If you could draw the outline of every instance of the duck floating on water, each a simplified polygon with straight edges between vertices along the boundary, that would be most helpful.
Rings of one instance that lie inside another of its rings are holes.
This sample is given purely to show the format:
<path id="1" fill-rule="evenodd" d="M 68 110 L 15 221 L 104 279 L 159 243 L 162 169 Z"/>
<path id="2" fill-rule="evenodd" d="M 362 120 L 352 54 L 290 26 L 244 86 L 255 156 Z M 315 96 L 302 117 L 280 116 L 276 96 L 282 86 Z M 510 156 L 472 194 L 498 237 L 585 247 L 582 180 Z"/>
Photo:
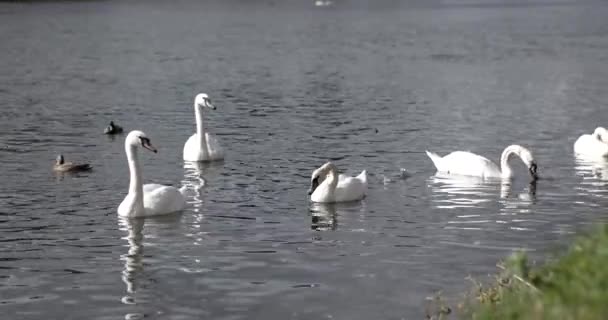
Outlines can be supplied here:
<path id="1" fill-rule="evenodd" d="M 80 172 L 93 170 L 90 164 L 75 164 L 71 162 L 65 162 L 64 155 L 60 154 L 56 157 L 56 161 L 53 167 L 53 171 L 58 172 Z"/>
<path id="2" fill-rule="evenodd" d="M 123 128 L 113 123 L 115 122 L 111 121 L 110 121 L 109 125 L 104 129 L 104 134 L 110 135 L 122 133 L 123 132 Z"/>

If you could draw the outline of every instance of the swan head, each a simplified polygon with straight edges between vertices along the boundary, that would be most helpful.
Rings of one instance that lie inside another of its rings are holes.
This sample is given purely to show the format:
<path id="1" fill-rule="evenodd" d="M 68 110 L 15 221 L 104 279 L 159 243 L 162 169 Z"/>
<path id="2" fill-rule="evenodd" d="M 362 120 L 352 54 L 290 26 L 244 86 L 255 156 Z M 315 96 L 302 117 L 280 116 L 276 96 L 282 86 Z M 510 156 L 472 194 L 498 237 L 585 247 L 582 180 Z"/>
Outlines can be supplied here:
<path id="1" fill-rule="evenodd" d="M 211 101 L 209 97 L 206 93 L 199 93 L 195 98 L 195 106 L 198 107 L 205 107 L 215 110 L 216 108 L 211 102 Z"/>
<path id="2" fill-rule="evenodd" d="M 138 147 L 140 146 L 151 151 L 155 153 L 157 153 L 157 149 L 152 145 L 150 140 L 144 132 L 137 130 L 135 130 L 130 132 L 127 136 L 125 140 L 125 145 L 127 145 L 133 147 Z"/>
<path id="3" fill-rule="evenodd" d="M 537 172 L 538 168 L 537 163 L 534 158 L 531 152 L 528 150 L 522 147 L 519 153 L 520 157 L 529 170 L 529 172 L 533 179 L 537 179 L 538 178 L 538 174 Z"/>
<path id="4" fill-rule="evenodd" d="M 308 191 L 308 195 L 312 195 L 317 187 L 319 186 L 322 181 L 327 175 L 329 173 L 336 170 L 336 167 L 330 162 L 325 163 L 325 164 L 314 171 L 313 172 L 311 176 L 311 185 L 309 190 Z"/>
<path id="5" fill-rule="evenodd" d="M 598 127 L 594 130 L 594 134 L 593 135 L 600 140 L 604 142 L 608 143 L 608 130 L 603 127 Z"/>

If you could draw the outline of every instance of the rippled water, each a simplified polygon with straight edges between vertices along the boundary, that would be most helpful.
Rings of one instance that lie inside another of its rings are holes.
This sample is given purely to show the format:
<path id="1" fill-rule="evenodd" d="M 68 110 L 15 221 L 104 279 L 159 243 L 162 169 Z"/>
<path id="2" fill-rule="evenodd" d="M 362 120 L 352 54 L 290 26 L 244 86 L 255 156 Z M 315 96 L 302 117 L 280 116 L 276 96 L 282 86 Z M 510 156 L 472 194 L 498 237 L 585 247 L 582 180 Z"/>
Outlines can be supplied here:
<path id="1" fill-rule="evenodd" d="M 417 2 L 348 3 L 336 0 L 334 4 L 318 8 L 306 1 L 281 3 L 201 2 L 56 2 L 0 4 L 0 117 L 0 159 L 3 181 L 0 188 L 0 313 L 10 318 L 157 319 L 413 319 L 423 317 L 425 298 L 438 290 L 456 299 L 469 285 L 465 277 L 494 273 L 496 261 L 514 249 L 525 248 L 540 256 L 571 237 L 571 233 L 607 219 L 608 165 L 605 161 L 586 162 L 572 157 L 572 143 L 581 134 L 608 123 L 608 19 L 608 6 L 602 3 L 575 1 L 518 4 L 455 2 L 439 5 Z M 123 150 L 123 135 L 113 139 L 100 134 L 109 120 L 145 131 L 161 152 L 142 154 L 145 181 L 178 185 L 204 182 L 204 187 L 189 196 L 190 207 L 180 214 L 155 219 L 124 221 L 117 218 L 116 209 L 128 189 L 128 171 Z M 513 143 L 525 144 L 536 154 L 542 179 L 531 185 L 520 162 L 514 185 L 434 176 L 434 167 L 424 153 L 425 148 L 443 154 L 456 149 L 475 151 L 497 161 L 504 146 Z M 366 168 L 370 175 L 369 196 L 359 204 L 311 205 L 306 196 L 311 171 L 329 159 L 350 175 Z M 206 113 L 209 130 L 217 135 L 228 153 L 225 162 L 186 167 L 180 157 L 183 144 L 194 131 L 192 100 L 197 92 L 208 92 L 218 109 Z M 56 153 L 63 153 L 68 160 L 91 162 L 95 169 L 91 173 L 57 176 L 50 171 Z"/>

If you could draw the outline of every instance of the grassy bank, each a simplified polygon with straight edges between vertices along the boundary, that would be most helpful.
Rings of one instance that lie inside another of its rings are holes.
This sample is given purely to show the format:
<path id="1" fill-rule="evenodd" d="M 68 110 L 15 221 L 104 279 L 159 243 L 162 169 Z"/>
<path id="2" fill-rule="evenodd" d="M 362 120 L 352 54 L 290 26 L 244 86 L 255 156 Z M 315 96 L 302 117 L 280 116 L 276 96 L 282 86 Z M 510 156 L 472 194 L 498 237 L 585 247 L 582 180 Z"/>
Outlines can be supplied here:
<path id="1" fill-rule="evenodd" d="M 460 317 L 468 319 L 608 319 L 608 226 L 605 225 L 584 236 L 577 238 L 564 254 L 549 260 L 542 266 L 530 266 L 525 253 L 516 253 L 499 266 L 502 270 L 495 283 L 485 286 L 479 284 L 467 303 L 460 307 Z"/>

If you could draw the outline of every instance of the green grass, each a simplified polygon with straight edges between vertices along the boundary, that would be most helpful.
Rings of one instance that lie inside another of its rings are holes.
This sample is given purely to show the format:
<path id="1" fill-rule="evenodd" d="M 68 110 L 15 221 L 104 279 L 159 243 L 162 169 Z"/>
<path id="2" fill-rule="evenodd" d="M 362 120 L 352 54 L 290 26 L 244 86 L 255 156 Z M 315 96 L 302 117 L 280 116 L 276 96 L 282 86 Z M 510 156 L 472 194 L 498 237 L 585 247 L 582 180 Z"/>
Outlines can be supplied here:
<path id="1" fill-rule="evenodd" d="M 460 308 L 464 319 L 487 319 L 608 319 L 608 226 L 605 225 L 584 236 L 577 238 L 564 255 L 548 260 L 544 265 L 531 267 L 525 253 L 515 253 L 501 265 L 502 273 L 496 278 L 496 282 L 489 286 L 478 285 L 470 301 Z"/>

